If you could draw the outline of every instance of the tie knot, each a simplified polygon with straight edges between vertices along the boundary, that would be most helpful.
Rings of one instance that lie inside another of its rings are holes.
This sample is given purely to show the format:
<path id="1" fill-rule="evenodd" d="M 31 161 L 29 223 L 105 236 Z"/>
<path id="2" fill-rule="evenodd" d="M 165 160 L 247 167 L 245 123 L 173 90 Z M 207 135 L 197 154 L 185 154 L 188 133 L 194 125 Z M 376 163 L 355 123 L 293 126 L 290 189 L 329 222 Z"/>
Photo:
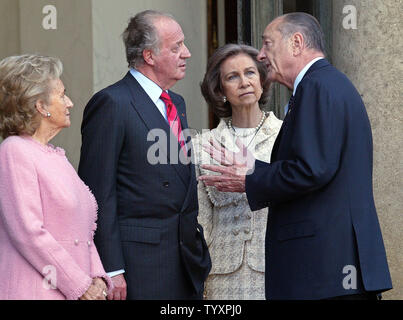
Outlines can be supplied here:
<path id="1" fill-rule="evenodd" d="M 172 103 L 172 102 L 171 98 L 167 92 L 163 91 L 160 97 L 162 101 L 166 104 Z"/>

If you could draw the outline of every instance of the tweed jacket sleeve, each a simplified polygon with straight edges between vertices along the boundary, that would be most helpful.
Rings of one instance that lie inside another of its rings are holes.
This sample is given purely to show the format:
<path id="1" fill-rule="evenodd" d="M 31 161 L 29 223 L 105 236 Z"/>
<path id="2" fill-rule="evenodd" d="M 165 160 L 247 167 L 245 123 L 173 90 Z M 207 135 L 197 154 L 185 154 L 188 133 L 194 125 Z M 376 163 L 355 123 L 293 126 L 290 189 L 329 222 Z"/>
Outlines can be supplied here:
<path id="1" fill-rule="evenodd" d="M 208 196 L 205 186 L 203 182 L 199 181 L 197 189 L 198 195 L 199 212 L 198 217 L 198 221 L 202 226 L 204 230 L 204 234 L 207 245 L 209 246 L 212 240 L 211 236 L 213 224 L 213 205 Z M 200 135 L 195 136 L 192 140 L 194 150 L 196 169 L 196 178 L 198 178 L 201 174 L 200 170 L 202 146 L 202 140 Z"/>

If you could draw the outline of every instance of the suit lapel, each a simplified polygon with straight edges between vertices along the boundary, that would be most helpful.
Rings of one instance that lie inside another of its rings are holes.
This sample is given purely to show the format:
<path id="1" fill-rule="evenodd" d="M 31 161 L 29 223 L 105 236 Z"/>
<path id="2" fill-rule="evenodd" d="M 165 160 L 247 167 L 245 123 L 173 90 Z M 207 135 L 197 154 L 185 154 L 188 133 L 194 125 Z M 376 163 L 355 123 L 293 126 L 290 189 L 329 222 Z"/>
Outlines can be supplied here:
<path id="1" fill-rule="evenodd" d="M 176 94 L 175 94 L 170 91 L 169 91 L 172 101 L 177 109 L 178 118 L 180 119 L 181 127 L 182 127 L 182 131 L 188 129 L 188 126 L 186 114 L 186 109 L 183 100 L 179 99 Z M 186 132 L 187 131 L 184 132 L 185 144 L 188 144 L 190 140 L 190 134 L 185 134 Z M 179 149 L 181 147 L 180 146 L 179 142 L 177 142 L 178 146 Z"/>
<path id="2" fill-rule="evenodd" d="M 132 100 L 132 104 L 133 106 L 140 116 L 149 130 L 156 129 L 163 129 L 168 135 L 170 129 L 167 122 L 156 107 L 153 107 L 154 103 L 147 94 L 134 77 L 128 72 L 125 78 Z"/>
<path id="3" fill-rule="evenodd" d="M 181 123 L 182 129 L 187 129 L 188 127 L 187 121 L 186 119 L 185 106 L 179 98 L 178 100 L 178 97 L 170 91 L 169 92 L 171 98 L 177 109 L 177 113 Z"/>
<path id="4" fill-rule="evenodd" d="M 186 169 L 189 175 L 187 193 L 182 207 L 181 212 L 187 211 L 187 208 L 194 203 L 197 202 L 197 192 L 194 191 L 197 190 L 197 183 L 195 171 L 194 160 L 192 157 L 189 165 L 185 166 L 184 164 L 181 169 Z M 188 125 L 187 121 L 185 103 L 184 105 L 183 100 L 178 98 L 176 94 L 169 92 L 173 102 L 177 109 L 178 116 L 181 122 L 182 130 L 188 129 Z M 189 146 L 191 146 L 190 139 L 191 141 L 191 135 L 185 135 L 186 143 Z M 191 157 L 195 155 L 191 152 Z"/>
<path id="5" fill-rule="evenodd" d="M 161 132 L 160 130 L 164 131 L 166 138 L 166 146 L 163 142 L 159 146 L 161 151 L 166 154 L 168 163 L 175 169 L 186 187 L 189 185 L 189 170 L 186 165 L 181 164 L 179 160 L 179 145 L 175 136 L 171 132 L 169 125 L 147 94 L 134 77 L 128 72 L 124 79 L 128 87 L 132 100 L 132 105 L 150 132 L 151 131 L 157 129 L 156 132 Z M 171 144 L 177 144 L 178 154 L 171 154 Z M 156 137 L 152 132 L 150 133 L 155 137 Z M 159 140 L 157 137 L 155 141 Z"/>
<path id="6" fill-rule="evenodd" d="M 277 160 L 277 154 L 283 131 L 283 126 L 282 126 L 277 137 L 273 146 L 272 153 L 271 152 L 271 157 L 270 161 L 271 163 Z"/>

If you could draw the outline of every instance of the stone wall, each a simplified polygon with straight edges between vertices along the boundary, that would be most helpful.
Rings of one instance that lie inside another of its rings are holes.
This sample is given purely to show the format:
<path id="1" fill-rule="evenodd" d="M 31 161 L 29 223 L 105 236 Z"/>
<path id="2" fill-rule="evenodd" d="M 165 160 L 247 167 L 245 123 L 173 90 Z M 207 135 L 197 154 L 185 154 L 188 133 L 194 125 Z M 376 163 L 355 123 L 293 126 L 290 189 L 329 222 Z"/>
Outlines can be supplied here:
<path id="1" fill-rule="evenodd" d="M 402 57 L 403 51 L 403 43 L 401 39 L 401 32 L 403 28 L 401 13 L 403 6 L 401 0 L 388 0 L 384 1 L 370 0 L 335 0 L 333 4 L 333 64 L 350 78 L 362 96 L 372 125 L 374 149 L 374 169 L 373 176 L 375 200 L 387 253 L 394 289 L 384 294 L 385 299 L 403 299 L 403 252 L 402 248 L 403 240 L 403 148 L 402 85 L 403 63 Z M 357 13 L 357 29 L 347 29 L 354 24 L 349 15 L 352 11 L 347 8 L 345 14 L 342 9 L 349 5 L 353 5 Z"/>

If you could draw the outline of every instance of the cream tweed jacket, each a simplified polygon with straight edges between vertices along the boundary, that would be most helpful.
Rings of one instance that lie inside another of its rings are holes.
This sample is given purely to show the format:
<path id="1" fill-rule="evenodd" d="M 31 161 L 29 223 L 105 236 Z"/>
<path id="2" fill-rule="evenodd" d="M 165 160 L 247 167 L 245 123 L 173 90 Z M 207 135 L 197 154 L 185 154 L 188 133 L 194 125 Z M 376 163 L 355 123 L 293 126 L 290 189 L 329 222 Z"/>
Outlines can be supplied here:
<path id="1" fill-rule="evenodd" d="M 227 274 L 236 271 L 243 263 L 247 263 L 250 268 L 256 271 L 264 272 L 265 268 L 264 262 L 265 252 L 265 235 L 268 209 L 266 208 L 253 212 L 250 209 L 245 193 L 226 193 L 217 191 L 214 187 L 207 187 L 200 181 L 198 187 L 199 211 L 199 222 L 203 226 L 205 238 L 209 247 L 212 263 L 212 269 L 210 274 Z M 239 150 L 235 143 L 235 137 L 227 127 L 227 119 L 222 119 L 216 129 L 198 135 L 192 139 L 197 170 L 197 175 L 215 174 L 201 168 L 199 164 L 217 164 L 201 146 L 207 144 L 211 137 L 218 141 L 223 143 L 228 150 L 233 151 Z M 269 162 L 273 145 L 282 125 L 282 121 L 276 118 L 274 114 L 270 112 L 264 123 L 254 138 L 249 148 L 255 157 L 262 161 Z M 251 148 L 252 144 L 256 147 Z"/>

